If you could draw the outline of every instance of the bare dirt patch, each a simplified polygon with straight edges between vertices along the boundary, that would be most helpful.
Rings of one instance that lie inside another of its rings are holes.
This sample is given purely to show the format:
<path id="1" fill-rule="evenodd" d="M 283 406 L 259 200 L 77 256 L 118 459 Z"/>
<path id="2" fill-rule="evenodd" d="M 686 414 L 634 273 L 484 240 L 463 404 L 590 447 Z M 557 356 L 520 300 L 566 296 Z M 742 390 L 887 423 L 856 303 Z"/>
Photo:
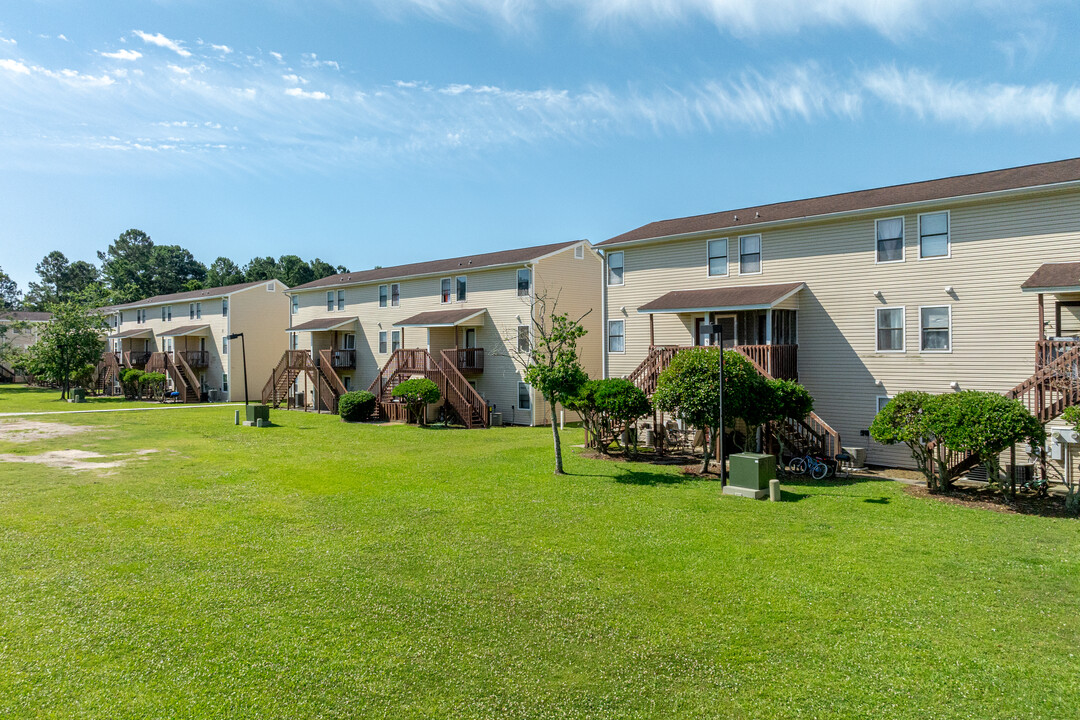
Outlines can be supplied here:
<path id="1" fill-rule="evenodd" d="M 964 488 L 955 487 L 948 491 L 937 493 L 930 493 L 925 485 L 906 485 L 903 490 L 909 495 L 954 505 L 1009 514 L 1036 515 L 1046 517 L 1072 517 L 1066 512 L 1063 499 L 1057 496 L 1039 497 L 1031 495 L 1019 494 L 1011 501 L 991 486 Z"/>
<path id="2" fill-rule="evenodd" d="M 51 451 L 35 455 L 0 454 L 0 462 L 41 464 L 48 467 L 79 470 L 98 470 L 122 467 L 134 456 L 144 456 L 157 451 L 152 449 L 135 451 L 129 454 L 107 455 L 85 450 L 70 449 L 70 450 Z"/>
<path id="3" fill-rule="evenodd" d="M 19 443 L 26 442 L 32 442 L 69 436 L 89 431 L 95 428 L 91 426 L 83 426 L 27 420 L 13 420 L 15 421 L 0 422 L 0 440 Z"/>

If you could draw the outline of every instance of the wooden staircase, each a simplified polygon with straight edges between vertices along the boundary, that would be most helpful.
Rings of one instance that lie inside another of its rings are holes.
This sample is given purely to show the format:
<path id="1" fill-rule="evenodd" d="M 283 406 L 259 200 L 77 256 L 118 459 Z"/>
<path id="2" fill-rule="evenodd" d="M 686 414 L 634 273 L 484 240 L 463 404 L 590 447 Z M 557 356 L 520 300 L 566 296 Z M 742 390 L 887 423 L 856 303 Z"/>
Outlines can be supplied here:
<path id="1" fill-rule="evenodd" d="M 174 389 L 179 395 L 180 401 L 184 403 L 197 403 L 201 401 L 201 388 L 198 378 L 179 353 L 174 353 L 159 351 L 151 354 L 145 365 L 145 371 L 165 374 L 171 379 Z"/>
<path id="2" fill-rule="evenodd" d="M 404 403 L 396 402 L 392 394 L 394 387 L 412 377 L 425 377 L 435 382 L 447 405 L 467 428 L 488 428 L 490 419 L 486 402 L 468 382 L 459 369 L 450 351 L 443 351 L 437 361 L 425 348 L 395 350 L 367 390 L 377 397 L 376 413 L 379 418 L 392 421 L 409 421 Z"/>
<path id="3" fill-rule="evenodd" d="M 797 454 L 812 453 L 830 458 L 841 452 L 841 440 L 839 434 L 818 415 L 812 412 L 803 420 L 789 419 L 782 423 L 772 423 L 768 429 L 791 452 Z M 646 357 L 627 378 L 650 398 L 655 392 L 659 375 L 668 366 L 675 355 L 694 346 L 653 346 Z M 735 346 L 734 350 L 746 357 L 759 373 L 770 380 L 775 376 L 761 364 L 762 359 L 777 369 L 784 367 L 782 374 L 787 375 L 791 372 L 791 361 L 776 353 L 759 349 L 773 346 Z M 782 364 L 776 361 L 777 356 L 782 358 Z"/>
<path id="4" fill-rule="evenodd" d="M 96 393 L 104 395 L 113 395 L 115 383 L 119 378 L 121 367 L 117 353 L 110 351 L 104 352 L 96 367 L 92 382 Z"/>
<path id="5" fill-rule="evenodd" d="M 308 350 L 287 350 L 271 373 L 262 391 L 262 403 L 279 408 L 284 401 L 287 405 L 290 388 L 299 376 L 306 375 L 313 390 L 312 405 L 317 412 L 336 413 L 340 396 L 346 392 L 344 385 L 337 373 L 332 370 L 329 357 L 331 351 L 327 350 L 321 352 L 319 366 L 314 362 Z"/>

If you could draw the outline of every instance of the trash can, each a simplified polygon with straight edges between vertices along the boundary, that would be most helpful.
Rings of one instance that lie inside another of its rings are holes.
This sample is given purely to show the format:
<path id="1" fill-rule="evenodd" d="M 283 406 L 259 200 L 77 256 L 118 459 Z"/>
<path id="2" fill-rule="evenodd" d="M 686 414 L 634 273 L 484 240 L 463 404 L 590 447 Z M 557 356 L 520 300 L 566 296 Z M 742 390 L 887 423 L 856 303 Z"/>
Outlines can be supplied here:
<path id="1" fill-rule="evenodd" d="M 760 499 L 768 495 L 769 481 L 776 477 L 776 459 L 773 455 L 756 453 L 737 453 L 729 456 L 729 474 L 728 485 L 724 490 L 724 494 L 731 494 Z"/>

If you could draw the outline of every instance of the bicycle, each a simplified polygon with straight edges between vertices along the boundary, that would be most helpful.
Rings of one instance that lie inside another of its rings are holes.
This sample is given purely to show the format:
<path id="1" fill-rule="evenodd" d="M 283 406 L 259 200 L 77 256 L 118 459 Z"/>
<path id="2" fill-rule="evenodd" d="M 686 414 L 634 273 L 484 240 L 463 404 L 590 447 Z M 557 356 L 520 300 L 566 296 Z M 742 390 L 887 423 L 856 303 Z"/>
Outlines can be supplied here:
<path id="1" fill-rule="evenodd" d="M 787 468 L 790 473 L 796 475 L 808 475 L 815 480 L 821 480 L 835 473 L 835 466 L 817 457 L 810 453 L 805 454 L 807 455 L 794 457 L 789 463 Z"/>

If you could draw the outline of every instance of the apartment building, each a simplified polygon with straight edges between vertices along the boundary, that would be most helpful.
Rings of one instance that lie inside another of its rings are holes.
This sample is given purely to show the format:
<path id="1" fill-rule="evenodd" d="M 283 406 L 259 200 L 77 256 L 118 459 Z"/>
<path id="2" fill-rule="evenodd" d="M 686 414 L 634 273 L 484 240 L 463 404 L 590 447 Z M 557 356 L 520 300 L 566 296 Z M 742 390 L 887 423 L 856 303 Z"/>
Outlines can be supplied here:
<path id="1" fill-rule="evenodd" d="M 890 397 L 907 389 L 941 393 L 961 388 L 1014 393 L 1045 421 L 1060 413 L 1068 401 L 1060 383 L 1076 383 L 1064 365 L 1075 360 L 1080 328 L 1080 201 L 1080 158 L 1062 161 L 654 222 L 597 244 L 606 256 L 603 311 L 605 332 L 604 365 L 607 376 L 629 376 L 646 387 L 679 348 L 710 343 L 707 324 L 722 325 L 724 347 L 736 347 L 772 376 L 797 378 L 813 394 L 819 422 L 814 432 L 839 434 L 845 446 L 867 447 L 869 463 L 907 467 L 912 462 L 906 448 L 877 446 L 866 434 L 872 418 Z"/>
<path id="2" fill-rule="evenodd" d="M 18 350 L 26 350 L 36 342 L 39 336 L 43 325 L 51 320 L 52 314 L 47 312 L 25 311 L 0 311 L 0 325 L 7 328 L 3 341 L 7 345 Z M 0 382 L 22 382 L 28 379 L 10 367 L 0 363 Z"/>
<path id="3" fill-rule="evenodd" d="M 214 398 L 226 401 L 245 400 L 244 363 L 246 354 L 247 396 L 254 401 L 259 399 L 263 380 L 288 344 L 279 329 L 288 320 L 289 304 L 285 292 L 289 289 L 279 281 L 269 280 L 156 296 L 135 302 L 101 308 L 109 321 L 108 349 L 98 367 L 97 385 L 104 392 L 117 392 L 119 369 L 133 368 L 166 373 L 169 377 L 169 384 L 186 403 Z M 229 336 L 243 334 L 242 339 Z"/>
<path id="4" fill-rule="evenodd" d="M 290 322 L 279 330 L 288 335 L 290 349 L 265 381 L 264 402 L 333 411 L 338 396 L 345 391 L 369 389 L 380 397 L 379 414 L 390 419 L 405 419 L 400 406 L 392 402 L 391 388 L 407 377 L 426 376 L 436 381 L 458 417 L 470 427 L 489 425 L 488 408 L 493 407 L 505 424 L 539 425 L 551 422 L 551 410 L 523 379 L 517 349 L 527 351 L 531 341 L 530 321 L 544 303 L 581 320 L 589 333 L 580 346 L 582 363 L 595 378 L 602 372 L 602 323 L 600 315 L 602 260 L 587 241 L 573 241 L 335 275 L 290 289 Z"/>

